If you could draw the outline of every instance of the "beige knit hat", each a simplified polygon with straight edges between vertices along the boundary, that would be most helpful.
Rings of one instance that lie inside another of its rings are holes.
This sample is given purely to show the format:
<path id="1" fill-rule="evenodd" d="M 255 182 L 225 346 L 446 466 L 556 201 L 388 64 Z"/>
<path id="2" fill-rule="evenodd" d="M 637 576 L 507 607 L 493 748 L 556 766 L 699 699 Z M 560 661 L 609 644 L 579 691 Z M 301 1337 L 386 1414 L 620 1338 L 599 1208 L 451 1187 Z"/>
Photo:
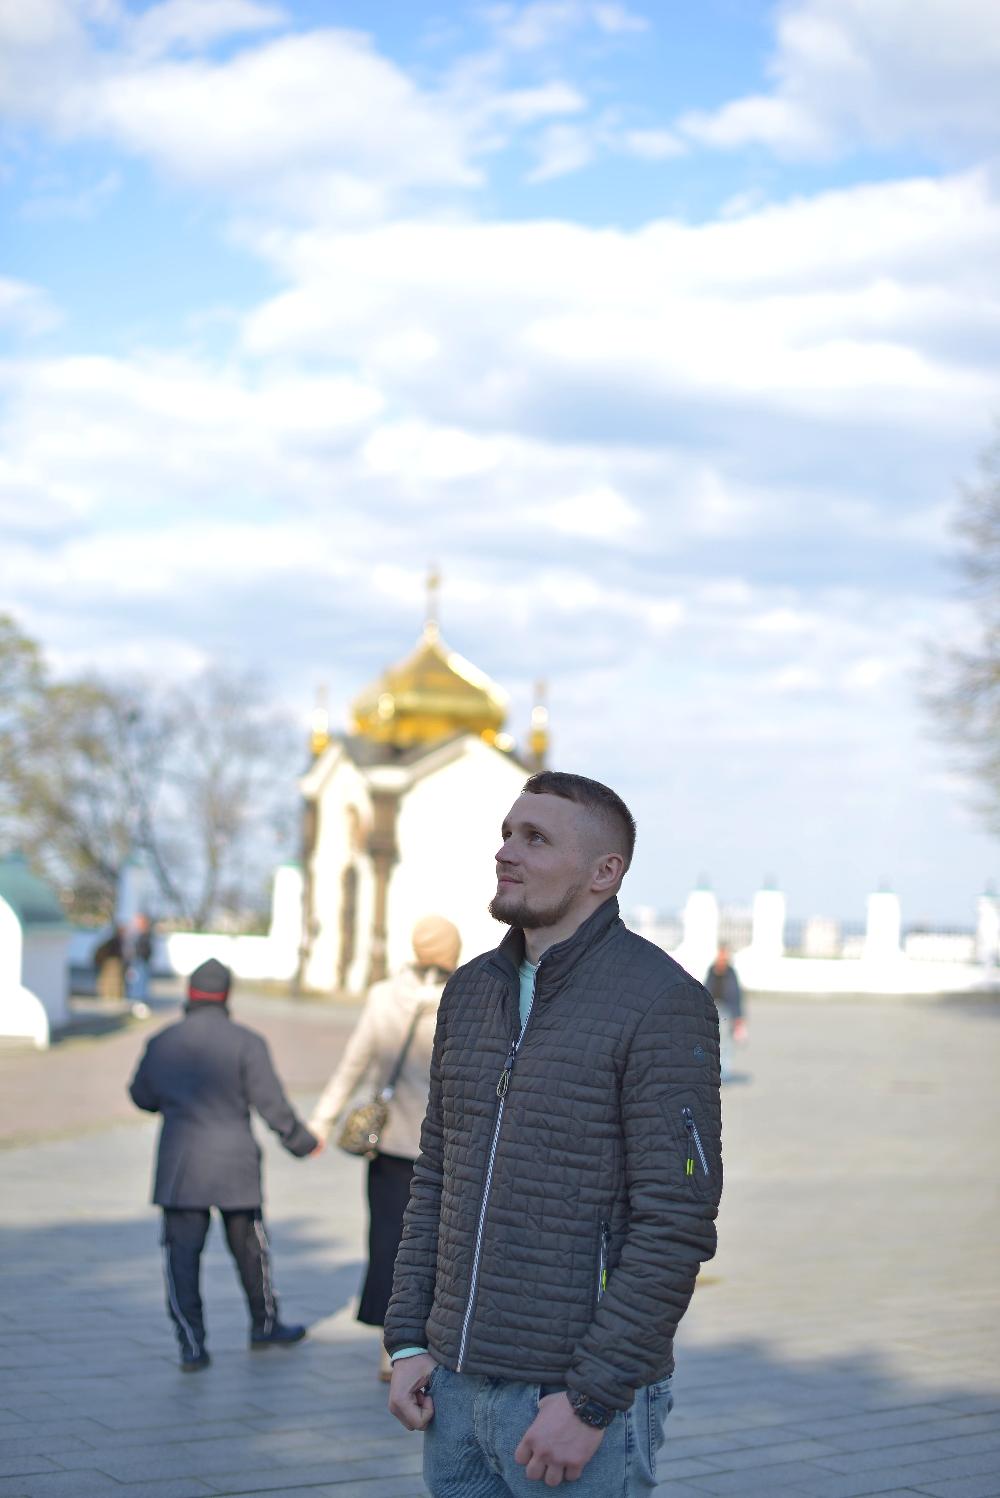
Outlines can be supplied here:
<path id="1" fill-rule="evenodd" d="M 442 916 L 432 914 L 419 919 L 412 931 L 412 943 L 418 965 L 429 967 L 436 967 L 451 973 L 457 967 L 461 943 L 460 933 L 454 924 Z"/>

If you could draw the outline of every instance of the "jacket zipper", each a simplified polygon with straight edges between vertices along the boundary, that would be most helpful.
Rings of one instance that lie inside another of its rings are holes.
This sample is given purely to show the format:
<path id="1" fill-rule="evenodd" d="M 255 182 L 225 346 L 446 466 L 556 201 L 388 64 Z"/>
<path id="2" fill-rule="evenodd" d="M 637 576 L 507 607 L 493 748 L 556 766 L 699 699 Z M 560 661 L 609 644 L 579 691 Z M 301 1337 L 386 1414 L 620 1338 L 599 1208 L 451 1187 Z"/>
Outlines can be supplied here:
<path id="1" fill-rule="evenodd" d="M 610 1231 L 608 1221 L 603 1218 L 600 1223 L 600 1237 L 598 1267 L 597 1297 L 599 1303 L 606 1289 L 608 1268 L 608 1254 Z"/>
<path id="2" fill-rule="evenodd" d="M 459 1374 L 463 1369 L 466 1347 L 474 1308 L 484 1231 L 496 1155 L 511 1073 L 534 1008 L 534 989 L 531 1007 L 518 1036 L 512 1043 L 496 1086 L 496 1092 L 499 1102 L 490 1149 L 478 1221 L 468 1301 L 463 1321 L 456 1370 Z M 537 971 L 534 984 L 537 990 Z"/>
<path id="3" fill-rule="evenodd" d="M 694 1118 L 692 1110 L 688 1105 L 682 1109 L 682 1115 L 686 1132 L 688 1136 L 688 1150 L 685 1173 L 689 1177 L 694 1175 L 694 1158 L 696 1149 L 703 1173 L 708 1177 L 710 1173 L 706 1156 Z"/>

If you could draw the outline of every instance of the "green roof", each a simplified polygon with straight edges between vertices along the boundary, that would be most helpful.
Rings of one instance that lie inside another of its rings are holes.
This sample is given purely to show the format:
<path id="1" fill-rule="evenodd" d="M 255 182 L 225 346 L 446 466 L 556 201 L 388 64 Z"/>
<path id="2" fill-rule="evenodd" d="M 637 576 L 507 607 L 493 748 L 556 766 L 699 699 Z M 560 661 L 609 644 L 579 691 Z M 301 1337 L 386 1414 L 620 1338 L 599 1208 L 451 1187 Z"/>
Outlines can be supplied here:
<path id="1" fill-rule="evenodd" d="M 68 922 L 56 894 L 46 883 L 31 872 L 23 854 L 15 852 L 0 859 L 0 897 L 11 906 L 23 927 L 68 927 Z"/>

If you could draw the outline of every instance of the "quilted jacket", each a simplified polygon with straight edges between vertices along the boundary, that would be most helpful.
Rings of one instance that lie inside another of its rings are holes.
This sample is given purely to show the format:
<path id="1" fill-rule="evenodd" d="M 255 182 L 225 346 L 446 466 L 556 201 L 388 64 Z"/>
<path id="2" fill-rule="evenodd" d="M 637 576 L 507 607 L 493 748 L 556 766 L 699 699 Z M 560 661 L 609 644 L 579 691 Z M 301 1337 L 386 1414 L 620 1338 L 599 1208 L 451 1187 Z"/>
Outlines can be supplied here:
<path id="1" fill-rule="evenodd" d="M 430 1095 L 384 1332 L 389 1352 L 420 1344 L 450 1370 L 570 1387 L 614 1408 L 629 1408 L 635 1391 L 672 1371 L 674 1332 L 690 1300 L 700 1263 L 714 1254 L 722 1176 L 717 1012 L 705 990 L 662 951 L 625 928 L 613 898 L 540 960 L 531 1015 L 520 1031 L 517 969 L 523 955 L 523 933 L 512 929 L 499 948 L 464 965 L 451 977 L 442 997 L 432 1058 Z"/>

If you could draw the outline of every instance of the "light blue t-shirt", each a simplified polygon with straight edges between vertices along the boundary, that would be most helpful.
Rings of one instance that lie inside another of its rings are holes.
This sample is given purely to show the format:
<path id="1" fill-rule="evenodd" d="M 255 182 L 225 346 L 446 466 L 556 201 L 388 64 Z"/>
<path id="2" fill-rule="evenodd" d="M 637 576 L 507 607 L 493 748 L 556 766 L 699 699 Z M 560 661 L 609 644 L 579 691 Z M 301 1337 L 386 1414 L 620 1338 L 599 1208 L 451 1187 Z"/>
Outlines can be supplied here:
<path id="1" fill-rule="evenodd" d="M 532 964 L 525 958 L 519 966 L 519 1009 L 521 1030 L 523 1030 L 531 1010 L 534 997 L 535 981 L 539 964 Z M 418 1347 L 409 1347 L 399 1350 L 392 1355 L 393 1362 L 424 1352 L 426 1349 Z"/>
<path id="2" fill-rule="evenodd" d="M 534 997 L 535 981 L 538 969 L 538 964 L 532 964 L 525 958 L 519 966 L 519 977 L 520 985 L 519 1000 L 520 1020 L 522 1031 L 530 1013 Z"/>

